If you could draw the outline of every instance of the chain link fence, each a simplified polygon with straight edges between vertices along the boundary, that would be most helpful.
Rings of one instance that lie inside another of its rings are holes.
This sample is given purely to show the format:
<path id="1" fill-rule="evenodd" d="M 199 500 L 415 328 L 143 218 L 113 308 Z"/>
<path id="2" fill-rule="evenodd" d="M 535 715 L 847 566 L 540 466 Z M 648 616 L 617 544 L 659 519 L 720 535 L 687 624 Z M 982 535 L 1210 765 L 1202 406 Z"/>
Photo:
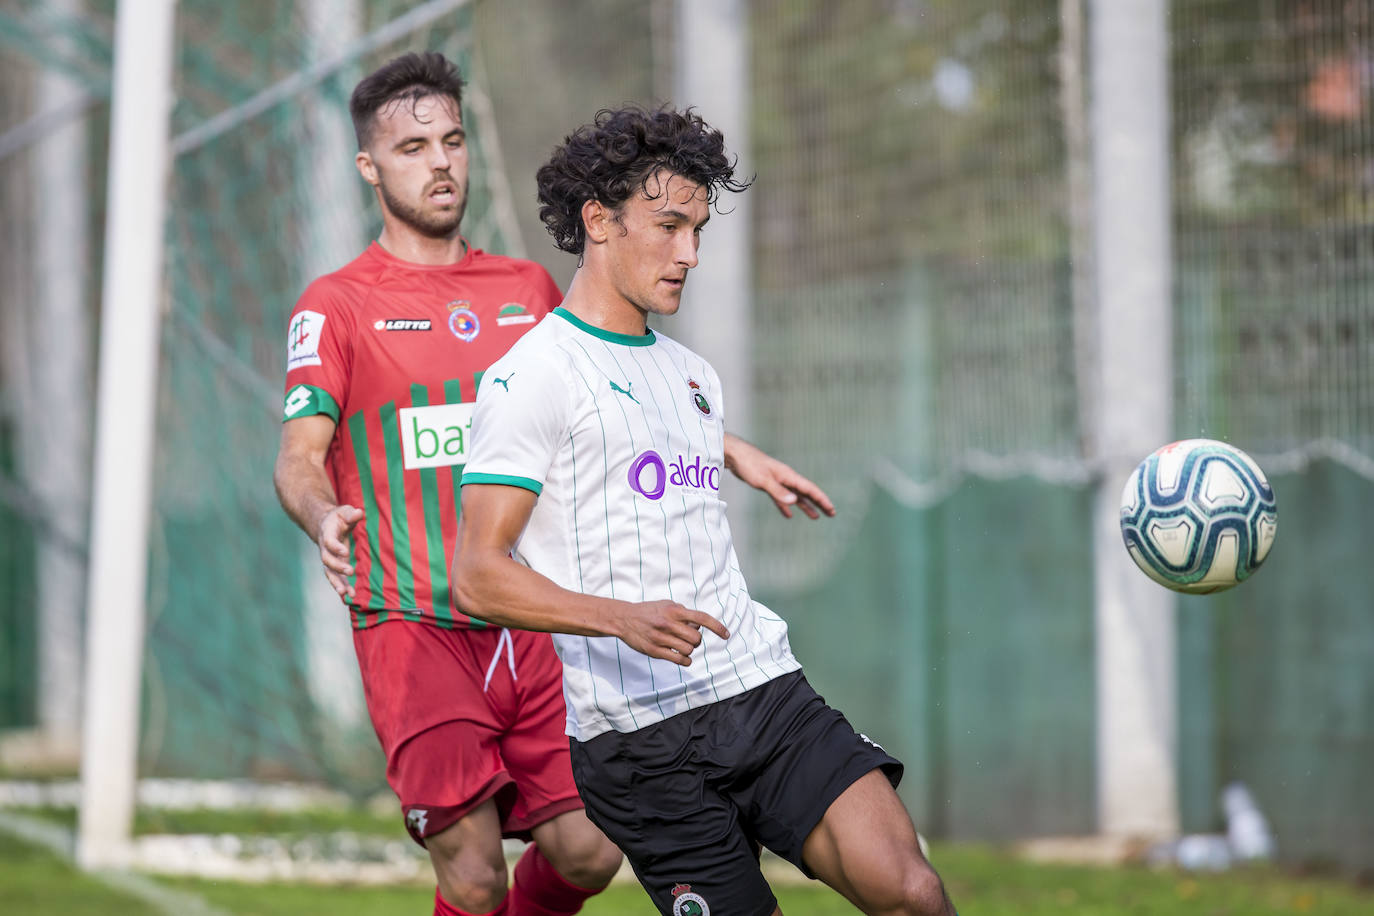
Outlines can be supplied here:
<path id="1" fill-rule="evenodd" d="M 947 835 L 993 837 L 1093 829 L 1092 591 L 1088 501 L 1095 474 L 1085 415 L 1092 403 L 1082 223 L 1086 178 L 1084 11 L 1080 0 L 753 0 L 748 9 L 753 294 L 755 439 L 824 484 L 842 508 L 834 522 L 778 524 L 761 500 L 736 509 L 756 514 L 745 555 L 759 592 L 793 621 L 801 656 L 839 706 L 871 710 L 913 764 L 906 790 L 920 821 Z M 464 110 L 476 159 L 465 233 L 479 247 L 541 260 L 566 287 L 574 263 L 552 249 L 536 217 L 533 171 L 564 134 L 605 106 L 673 100 L 674 6 L 669 1 L 307 0 L 246 4 L 180 0 L 174 110 L 141 766 L 147 775 L 260 776 L 323 781 L 362 795 L 381 787 L 380 754 L 356 699 L 351 649 L 335 625 L 308 544 L 277 507 L 269 479 L 277 442 L 286 315 L 308 279 L 341 265 L 378 232 L 379 216 L 353 171 L 346 98 L 359 76 L 402 50 L 437 48 L 458 60 L 471 83 Z M 1226 438 L 1259 456 L 1278 484 L 1284 529 L 1263 585 L 1180 607 L 1181 780 L 1185 825 L 1213 827 L 1220 783 L 1248 779 L 1294 856 L 1374 862 L 1370 829 L 1339 813 L 1374 805 L 1353 763 L 1374 753 L 1367 671 L 1374 654 L 1364 561 L 1374 474 L 1374 16 L 1361 2 L 1170 2 L 1175 365 L 1141 384 L 1173 386 L 1176 434 Z M 0 727 L 40 725 L 51 683 L 78 683 L 87 493 L 51 484 L 57 465 L 33 431 L 90 428 L 114 3 L 9 0 L 0 7 L 0 209 L 6 214 L 0 404 Z M 65 262 L 46 260 L 42 228 L 58 218 L 80 286 L 67 319 L 49 320 Z M 78 123 L 77 164 L 55 174 L 46 140 Z M 90 442 L 76 437 L 66 480 L 88 475 Z M 59 597 L 52 568 L 73 571 Z"/>

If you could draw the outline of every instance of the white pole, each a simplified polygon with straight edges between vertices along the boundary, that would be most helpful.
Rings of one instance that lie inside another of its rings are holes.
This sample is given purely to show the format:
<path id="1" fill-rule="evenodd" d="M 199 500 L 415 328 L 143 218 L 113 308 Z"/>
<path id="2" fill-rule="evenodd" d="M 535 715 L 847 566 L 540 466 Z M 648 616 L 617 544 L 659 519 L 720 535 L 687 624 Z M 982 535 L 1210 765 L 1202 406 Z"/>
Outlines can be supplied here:
<path id="1" fill-rule="evenodd" d="M 750 265 L 751 218 L 750 195 L 758 191 L 747 191 L 741 194 L 723 193 L 720 199 L 721 213 L 714 213 L 703 237 L 701 261 L 688 280 L 679 319 L 667 326 L 668 332 L 701 354 L 717 369 L 724 387 L 726 426 L 729 432 L 748 438 L 752 427 L 752 289 Z M 710 125 L 724 134 L 728 154 L 738 157 L 737 179 L 752 176 L 749 124 L 748 4 L 741 0 L 678 0 L 676 21 L 677 37 L 675 102 L 678 107 L 692 106 Z M 746 514 L 733 512 L 730 519 L 735 547 L 745 560 L 749 542 Z M 726 500 L 735 502 L 730 491 L 740 486 L 727 474 Z"/>
<path id="2" fill-rule="evenodd" d="M 342 267 L 358 255 L 367 244 L 360 189 L 364 184 L 354 165 L 355 137 L 346 105 L 317 101 L 305 106 L 311 143 L 300 159 L 308 192 L 302 263 L 305 267 L 302 283 Z M 365 713 L 363 691 L 352 643 L 352 631 L 347 609 L 325 578 L 318 547 L 307 538 L 301 537 L 300 559 L 302 574 L 307 678 L 313 699 L 335 726 L 350 727 L 361 724 Z M 304 6 L 310 65 L 337 58 L 342 49 L 356 42 L 361 31 L 362 17 L 360 0 L 311 0 Z"/>
<path id="3" fill-rule="evenodd" d="M 1097 736 L 1099 830 L 1108 835 L 1147 838 L 1172 836 L 1179 830 L 1176 767 L 1176 604 L 1171 593 L 1139 574 L 1122 545 L 1118 519 L 1120 492 L 1136 463 L 1169 439 L 1172 409 L 1171 286 L 1167 3 L 1163 0 L 1094 0 L 1090 18 L 1096 299 L 1099 303 L 1100 387 L 1096 401 L 1098 461 L 1103 474 L 1095 504 Z"/>
<path id="4" fill-rule="evenodd" d="M 89 520 L 91 347 L 88 332 L 93 311 L 88 302 L 89 259 L 85 113 L 77 107 L 86 94 L 79 83 L 58 67 L 45 67 L 37 87 L 38 111 L 47 112 L 70 107 L 78 112 L 44 135 L 31 149 L 35 186 L 34 240 L 37 295 L 29 308 L 31 386 L 23 400 L 24 479 L 60 538 L 39 537 L 37 595 L 38 717 L 43 758 L 72 765 L 79 754 L 81 686 L 74 673 L 81 670 L 81 612 L 87 563 L 69 545 L 85 543 L 85 526 Z M 59 18 L 80 16 L 80 0 L 54 0 L 52 13 Z"/>
<path id="5" fill-rule="evenodd" d="M 162 280 L 166 183 L 168 164 L 174 0 L 120 0 L 116 15 L 110 149 L 99 362 L 89 582 L 86 700 L 83 734 L 81 804 L 76 858 L 84 868 L 118 867 L 127 863 L 135 792 L 140 683 L 144 644 L 146 575 Z"/>

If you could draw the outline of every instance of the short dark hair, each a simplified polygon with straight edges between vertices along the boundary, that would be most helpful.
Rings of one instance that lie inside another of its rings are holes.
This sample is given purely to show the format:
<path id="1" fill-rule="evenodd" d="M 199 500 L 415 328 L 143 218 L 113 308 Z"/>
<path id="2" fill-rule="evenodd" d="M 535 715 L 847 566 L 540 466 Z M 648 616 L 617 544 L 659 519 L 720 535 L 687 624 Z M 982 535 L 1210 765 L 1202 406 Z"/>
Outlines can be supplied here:
<path id="1" fill-rule="evenodd" d="M 536 174 L 541 218 L 559 250 L 581 255 L 585 246 L 585 229 L 580 212 L 585 201 L 596 200 L 616 212 L 637 192 L 648 194 L 647 182 L 662 169 L 706 188 L 708 205 L 715 203 L 721 190 L 744 191 L 752 181 L 733 179 L 736 160 L 726 156 L 722 134 L 704 122 L 691 108 L 679 112 L 667 106 L 651 111 L 634 105 L 614 110 L 601 109 L 592 122 L 571 132 Z"/>
<path id="2" fill-rule="evenodd" d="M 393 101 L 407 101 L 412 105 L 420 99 L 430 95 L 449 96 L 461 109 L 461 96 L 464 82 L 456 66 L 439 52 L 409 53 L 393 59 L 360 81 L 351 94 L 349 106 L 359 149 L 365 149 L 372 136 L 378 112 Z"/>

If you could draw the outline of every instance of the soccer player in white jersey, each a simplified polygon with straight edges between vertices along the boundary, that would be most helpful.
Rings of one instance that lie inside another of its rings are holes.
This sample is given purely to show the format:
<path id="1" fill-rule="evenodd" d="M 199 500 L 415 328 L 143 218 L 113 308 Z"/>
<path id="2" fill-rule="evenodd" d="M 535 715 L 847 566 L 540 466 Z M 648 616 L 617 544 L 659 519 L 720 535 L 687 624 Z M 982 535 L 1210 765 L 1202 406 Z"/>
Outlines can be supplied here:
<path id="1" fill-rule="evenodd" d="M 785 621 L 750 597 L 732 545 L 719 488 L 728 400 L 712 367 L 703 358 L 647 326 L 647 316 L 674 314 L 717 194 L 742 190 L 720 134 L 690 111 L 607 110 L 568 137 L 538 174 L 541 215 L 560 248 L 581 258 L 563 306 L 532 330 L 487 372 L 478 393 L 453 572 L 455 600 L 466 613 L 501 625 L 552 632 L 563 667 L 573 772 L 588 815 L 624 852 L 659 910 L 673 916 L 767 916 L 781 912 L 758 864 L 762 845 L 827 883 L 868 914 L 953 914 L 939 877 L 920 852 L 915 826 L 894 790 L 903 765 L 857 731 L 812 690 L 789 646 Z"/>

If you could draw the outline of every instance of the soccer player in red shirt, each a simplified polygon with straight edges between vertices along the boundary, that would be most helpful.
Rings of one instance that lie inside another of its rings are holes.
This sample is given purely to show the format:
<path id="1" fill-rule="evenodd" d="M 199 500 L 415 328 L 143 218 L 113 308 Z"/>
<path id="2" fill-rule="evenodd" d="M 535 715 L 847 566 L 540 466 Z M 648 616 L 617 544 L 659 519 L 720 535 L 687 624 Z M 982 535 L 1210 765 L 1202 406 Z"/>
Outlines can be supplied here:
<path id="1" fill-rule="evenodd" d="M 285 511 L 319 546 L 327 578 L 352 612 L 355 646 L 370 716 L 386 755 L 388 781 L 400 800 L 408 832 L 429 851 L 437 879 L 434 913 L 551 916 L 575 912 L 618 871 L 622 855 L 586 817 L 571 775 L 559 662 L 548 634 L 508 630 L 462 615 L 453 606 L 447 568 L 456 544 L 459 482 L 468 449 L 472 405 L 482 372 L 563 299 L 555 283 L 539 264 L 473 250 L 459 232 L 468 191 L 468 160 L 461 114 L 461 77 L 441 54 L 398 57 L 358 83 L 349 105 L 358 139 L 357 168 L 376 193 L 384 221 L 381 235 L 354 262 L 309 284 L 289 320 L 284 426 L 273 480 Z M 826 495 L 809 480 L 740 439 L 727 436 L 726 463 L 741 479 L 768 492 L 786 517 L 794 506 L 812 518 L 835 512 Z M 501 837 L 533 840 L 517 864 L 509 891 Z"/>

